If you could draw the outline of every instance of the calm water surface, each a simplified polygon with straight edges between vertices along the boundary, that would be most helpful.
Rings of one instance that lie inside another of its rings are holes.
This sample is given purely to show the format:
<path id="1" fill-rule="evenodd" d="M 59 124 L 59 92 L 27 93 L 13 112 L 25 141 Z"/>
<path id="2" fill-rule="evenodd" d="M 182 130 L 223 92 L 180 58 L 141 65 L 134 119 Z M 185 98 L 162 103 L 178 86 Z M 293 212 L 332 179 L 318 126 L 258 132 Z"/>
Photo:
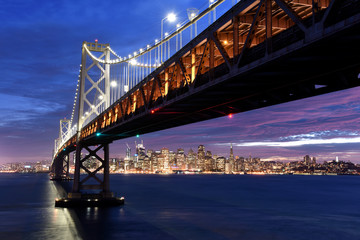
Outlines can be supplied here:
<path id="1" fill-rule="evenodd" d="M 119 196 L 125 196 L 126 203 L 123 207 L 107 208 L 62 209 L 54 207 L 54 198 L 65 196 L 66 190 L 71 188 L 71 183 L 58 184 L 50 181 L 46 174 L 0 174 L 0 239 L 242 239 L 246 240 L 250 239 L 322 239 L 326 240 L 337 239 L 360 239 L 360 177 L 354 176 L 250 176 L 228 175 L 111 175 L 111 188 Z"/>

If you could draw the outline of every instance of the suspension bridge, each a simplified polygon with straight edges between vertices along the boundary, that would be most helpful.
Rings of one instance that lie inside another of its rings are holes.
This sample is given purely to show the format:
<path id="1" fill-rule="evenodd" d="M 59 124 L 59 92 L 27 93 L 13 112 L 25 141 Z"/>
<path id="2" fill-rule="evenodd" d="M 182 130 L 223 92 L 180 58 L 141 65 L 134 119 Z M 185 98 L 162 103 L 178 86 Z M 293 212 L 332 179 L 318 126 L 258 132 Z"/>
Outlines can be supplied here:
<path id="1" fill-rule="evenodd" d="M 75 169 L 73 187 L 67 198 L 57 204 L 66 206 L 65 201 L 87 204 L 107 200 L 118 203 L 123 203 L 123 199 L 117 199 L 110 190 L 109 175 L 109 144 L 116 140 L 178 126 L 237 113 L 358 86 L 360 82 L 360 0 L 240 0 L 219 18 L 215 18 L 216 9 L 225 0 L 209 1 L 209 6 L 201 12 L 195 9 L 188 9 L 189 21 L 178 24 L 175 30 L 169 33 L 161 31 L 161 37 L 153 43 L 126 56 L 119 56 L 108 44 L 84 42 L 82 46 L 82 57 L 73 110 L 70 119 L 61 120 L 59 137 L 55 141 L 52 169 L 54 179 L 60 180 L 69 178 L 70 153 L 75 152 Z M 101 166 L 93 171 L 85 167 L 83 162 L 92 157 L 101 162 Z M 208 17 L 209 24 L 200 31 L 201 20 Z M 171 20 L 170 15 L 160 22 Z"/>

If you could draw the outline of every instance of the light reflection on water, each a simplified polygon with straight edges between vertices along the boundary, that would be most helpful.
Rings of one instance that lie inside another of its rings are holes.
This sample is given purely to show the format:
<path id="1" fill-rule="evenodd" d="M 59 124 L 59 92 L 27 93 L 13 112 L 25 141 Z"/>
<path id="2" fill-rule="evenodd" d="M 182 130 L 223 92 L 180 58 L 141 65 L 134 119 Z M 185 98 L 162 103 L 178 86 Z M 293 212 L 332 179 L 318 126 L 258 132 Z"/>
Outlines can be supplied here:
<path id="1" fill-rule="evenodd" d="M 60 198 L 66 196 L 66 192 L 64 188 L 59 184 L 50 180 L 42 182 L 45 189 L 40 196 L 44 205 L 41 211 L 40 227 L 30 235 L 30 239 L 82 239 L 81 234 L 82 230 L 81 225 L 75 214 L 70 213 L 74 210 L 63 208 L 54 208 L 54 202 L 56 198 Z"/>
<path id="2" fill-rule="evenodd" d="M 278 177 L 270 176 L 259 177 L 245 176 L 175 176 L 135 175 L 131 176 L 111 175 L 111 188 L 115 192 L 122 192 L 125 197 L 125 206 L 110 208 L 82 208 L 76 209 L 54 208 L 54 199 L 64 197 L 71 188 L 72 182 L 57 183 L 50 181 L 46 175 L 36 174 L 30 175 L 14 174 L 0 175 L 1 196 L 0 201 L 0 239 L 220 239 L 260 239 L 264 240 L 275 239 L 356 239 L 360 239 L 360 209 L 358 205 L 360 198 L 360 177 L 350 177 L 342 176 L 332 177 L 320 176 L 316 177 L 282 176 Z"/>

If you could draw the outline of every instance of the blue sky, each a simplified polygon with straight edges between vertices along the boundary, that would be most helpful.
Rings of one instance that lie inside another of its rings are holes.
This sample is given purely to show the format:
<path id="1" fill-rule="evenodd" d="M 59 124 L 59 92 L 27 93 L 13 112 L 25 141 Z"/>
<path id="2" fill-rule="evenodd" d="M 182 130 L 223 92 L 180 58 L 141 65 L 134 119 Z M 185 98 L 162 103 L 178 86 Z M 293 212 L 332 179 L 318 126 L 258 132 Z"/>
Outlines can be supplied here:
<path id="1" fill-rule="evenodd" d="M 160 20 L 169 12 L 174 12 L 181 18 L 186 18 L 186 9 L 190 7 L 200 8 L 206 5 L 207 1 L 184 0 L 180 1 L 151 0 L 135 1 L 73 1 L 67 0 L 57 1 L 1 0 L 0 17 L 1 46 L 0 51 L 1 80 L 0 91 L 0 163 L 22 161 L 33 161 L 50 159 L 55 139 L 58 135 L 60 118 L 70 118 L 81 56 L 81 46 L 83 41 L 93 41 L 97 39 L 101 42 L 110 44 L 117 53 L 124 56 L 144 46 L 160 36 Z M 162 131 L 142 136 L 146 148 L 158 149 L 169 147 L 172 151 L 182 146 L 186 152 L 191 148 L 196 149 L 199 144 L 204 144 L 206 149 L 218 154 L 228 156 L 230 143 L 234 144 L 235 155 L 245 156 L 252 155 L 265 159 L 292 160 L 299 160 L 306 154 L 317 157 L 320 161 L 334 159 L 338 155 L 340 159 L 360 162 L 360 130 L 359 88 L 348 90 L 261 109 L 235 115 L 232 119 L 226 117 Z M 111 145 L 111 156 L 117 157 L 124 154 L 126 141 L 133 147 L 135 138 L 123 139 Z M 232 2 L 228 0 L 224 3 L 228 5 Z"/>

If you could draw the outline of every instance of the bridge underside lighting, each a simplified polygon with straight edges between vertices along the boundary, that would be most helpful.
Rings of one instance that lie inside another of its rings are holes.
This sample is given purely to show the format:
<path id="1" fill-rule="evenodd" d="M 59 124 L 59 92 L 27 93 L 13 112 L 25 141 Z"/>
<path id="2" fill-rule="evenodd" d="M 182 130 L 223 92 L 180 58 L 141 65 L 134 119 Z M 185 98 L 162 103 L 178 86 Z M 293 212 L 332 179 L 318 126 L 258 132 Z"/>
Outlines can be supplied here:
<path id="1" fill-rule="evenodd" d="M 96 136 L 100 136 L 102 134 L 100 133 L 96 133 Z"/>
<path id="2" fill-rule="evenodd" d="M 231 112 L 229 115 L 228 113 L 228 118 L 231 118 L 229 119 L 233 118 L 233 114 Z"/>

